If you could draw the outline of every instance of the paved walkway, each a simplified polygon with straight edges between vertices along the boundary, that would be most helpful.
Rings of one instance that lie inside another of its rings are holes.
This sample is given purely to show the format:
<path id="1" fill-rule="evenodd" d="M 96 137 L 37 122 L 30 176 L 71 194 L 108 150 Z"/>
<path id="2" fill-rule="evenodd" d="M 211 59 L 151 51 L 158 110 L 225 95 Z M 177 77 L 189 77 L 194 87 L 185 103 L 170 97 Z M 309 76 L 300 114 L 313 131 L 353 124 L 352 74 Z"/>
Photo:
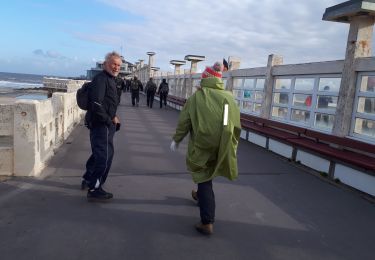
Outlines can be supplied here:
<path id="1" fill-rule="evenodd" d="M 114 199 L 107 203 L 89 203 L 86 199 L 86 192 L 80 190 L 79 186 L 85 163 L 90 151 L 88 130 L 81 126 L 76 129 L 49 164 L 43 173 L 46 177 L 41 179 L 27 178 L 12 178 L 0 184 L 0 259 L 71 259 L 222 259 L 315 259 L 374 259 L 375 225 L 375 206 L 353 192 L 341 189 L 303 171 L 277 156 L 242 140 L 238 150 L 240 177 L 235 183 L 219 178 L 213 183 L 217 200 L 217 218 L 213 237 L 205 237 L 197 233 L 192 226 L 199 221 L 199 210 L 190 198 L 190 191 L 194 186 L 185 167 L 184 159 L 186 140 L 177 153 L 169 152 L 169 146 L 179 113 L 171 109 L 159 109 L 157 102 L 152 110 L 145 106 L 143 96 L 141 107 L 131 108 L 129 95 L 125 95 L 119 112 L 124 128 L 115 136 L 116 150 L 111 172 L 105 188 L 114 193 Z"/>

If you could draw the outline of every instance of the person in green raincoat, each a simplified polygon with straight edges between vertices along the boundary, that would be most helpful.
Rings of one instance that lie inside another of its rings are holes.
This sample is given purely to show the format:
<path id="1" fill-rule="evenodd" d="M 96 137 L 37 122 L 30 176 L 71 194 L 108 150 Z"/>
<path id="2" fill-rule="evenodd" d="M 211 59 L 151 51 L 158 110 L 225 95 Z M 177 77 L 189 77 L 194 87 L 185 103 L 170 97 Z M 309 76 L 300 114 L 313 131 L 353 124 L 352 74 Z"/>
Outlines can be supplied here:
<path id="1" fill-rule="evenodd" d="M 215 199 L 212 185 L 212 181 L 215 177 L 220 176 L 226 177 L 230 180 L 234 180 L 238 177 L 237 158 L 237 148 L 240 136 L 241 129 L 240 118 L 240 112 L 231 92 L 225 90 L 222 80 L 222 64 L 217 62 L 211 67 L 206 67 L 205 71 L 203 72 L 199 90 L 194 93 L 187 101 L 180 114 L 177 127 L 171 145 L 172 152 L 177 149 L 179 144 L 187 134 L 190 134 L 186 159 L 187 168 L 191 172 L 193 180 L 198 186 L 197 192 L 192 191 L 192 195 L 194 199 L 198 200 L 200 211 L 201 222 L 194 226 L 198 231 L 204 234 L 212 234 L 215 217 Z"/>

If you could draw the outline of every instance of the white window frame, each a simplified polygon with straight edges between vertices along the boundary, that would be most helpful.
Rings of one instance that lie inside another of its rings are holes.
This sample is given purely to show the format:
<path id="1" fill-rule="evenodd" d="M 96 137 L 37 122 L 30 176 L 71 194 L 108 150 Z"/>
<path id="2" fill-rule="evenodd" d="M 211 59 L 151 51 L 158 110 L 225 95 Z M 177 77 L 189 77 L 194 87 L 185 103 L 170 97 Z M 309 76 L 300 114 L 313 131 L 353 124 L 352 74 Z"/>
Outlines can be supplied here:
<path id="1" fill-rule="evenodd" d="M 261 112 L 255 112 L 255 106 L 256 104 L 260 104 L 262 106 L 264 102 L 265 92 L 265 78 L 266 77 L 262 76 L 255 77 L 237 77 L 233 78 L 233 82 L 234 84 L 234 80 L 240 80 L 241 83 L 236 88 L 233 84 L 233 91 L 241 91 L 242 94 L 240 99 L 236 96 L 233 97 L 239 102 L 240 102 L 240 111 L 245 114 L 260 115 Z M 246 89 L 244 85 L 246 79 L 253 79 L 254 81 L 253 86 L 251 87 L 246 87 Z M 247 110 L 246 111 L 243 107 L 244 102 L 251 102 L 251 111 Z M 255 93 L 257 92 L 261 92 L 263 96 L 263 98 L 261 101 L 257 101 L 255 97 L 256 97 Z M 244 96 L 245 90 L 249 90 L 254 94 L 249 98 L 245 98 Z M 258 79 L 259 80 L 264 80 L 263 88 L 257 88 Z"/>
<path id="2" fill-rule="evenodd" d="M 328 129 L 319 128 L 314 125 L 316 113 L 321 113 L 335 116 L 336 110 L 322 109 L 317 108 L 317 100 L 318 96 L 327 96 L 338 97 L 339 93 L 333 91 L 329 92 L 323 91 L 319 91 L 319 83 L 321 78 L 342 78 L 342 74 L 319 74 L 315 75 L 295 75 L 279 76 L 275 77 L 273 83 L 272 100 L 270 114 L 270 118 L 273 120 L 278 121 L 311 129 L 322 132 L 330 133 L 333 131 Z M 295 94 L 307 95 L 311 95 L 312 98 L 310 107 L 301 107 L 293 105 L 293 99 Z M 291 121 L 292 110 L 297 110 L 306 111 L 310 112 L 310 117 L 307 123 L 295 121 Z M 296 90 L 296 79 L 304 79 L 302 78 L 310 79 L 314 79 L 314 84 L 312 90 Z M 276 85 L 276 81 L 279 79 L 291 79 L 291 84 L 290 88 L 283 91 L 280 89 L 275 89 Z M 272 112 L 274 107 L 288 108 L 287 119 L 272 116 Z M 274 93 L 288 93 L 288 104 L 282 104 L 274 103 Z"/>
<path id="3" fill-rule="evenodd" d="M 366 142 L 375 143 L 375 138 L 370 137 L 370 136 L 359 134 L 354 132 L 355 130 L 355 125 L 357 116 L 358 117 L 364 119 L 368 119 L 374 121 L 375 121 L 375 115 L 369 115 L 365 113 L 363 113 L 357 112 L 358 104 L 360 96 L 361 97 L 366 97 L 375 98 L 375 91 L 374 93 L 368 92 L 360 92 L 362 80 L 363 75 L 364 76 L 371 76 L 375 77 L 375 72 L 362 72 L 357 75 L 356 91 L 351 121 L 351 127 L 349 135 L 356 139 L 361 140 Z"/>

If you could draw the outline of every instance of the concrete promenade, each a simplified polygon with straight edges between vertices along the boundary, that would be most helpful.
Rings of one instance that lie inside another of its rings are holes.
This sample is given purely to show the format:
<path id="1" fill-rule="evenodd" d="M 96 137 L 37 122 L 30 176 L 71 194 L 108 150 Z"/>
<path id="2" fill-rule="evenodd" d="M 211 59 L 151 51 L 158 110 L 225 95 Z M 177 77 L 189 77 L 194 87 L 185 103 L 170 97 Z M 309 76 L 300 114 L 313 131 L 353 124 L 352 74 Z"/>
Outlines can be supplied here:
<path id="1" fill-rule="evenodd" d="M 217 209 L 213 237 L 204 237 L 195 231 L 192 226 L 199 221 L 199 210 L 190 197 L 191 189 L 195 187 L 185 166 L 186 139 L 180 146 L 177 153 L 169 152 L 170 141 L 176 125 L 179 112 L 171 109 L 160 109 L 156 100 L 153 109 L 145 107 L 145 97 L 141 95 L 141 106 L 136 108 L 130 106 L 130 97 L 126 93 L 119 108 L 119 115 L 122 121 L 122 128 L 115 136 L 115 157 L 105 189 L 114 193 L 114 200 L 106 203 L 89 203 L 86 199 L 86 191 L 80 191 L 81 176 L 90 151 L 88 131 L 83 125 L 77 127 L 43 172 L 43 178 L 11 178 L 0 183 L 0 260 L 23 259 L 172 259 L 299 259 L 341 259 L 374 259 L 375 225 L 375 205 L 349 190 L 340 188 L 323 181 L 281 158 L 245 141 L 241 141 L 238 152 L 240 177 L 238 181 L 232 182 L 220 178 L 214 181 Z"/>

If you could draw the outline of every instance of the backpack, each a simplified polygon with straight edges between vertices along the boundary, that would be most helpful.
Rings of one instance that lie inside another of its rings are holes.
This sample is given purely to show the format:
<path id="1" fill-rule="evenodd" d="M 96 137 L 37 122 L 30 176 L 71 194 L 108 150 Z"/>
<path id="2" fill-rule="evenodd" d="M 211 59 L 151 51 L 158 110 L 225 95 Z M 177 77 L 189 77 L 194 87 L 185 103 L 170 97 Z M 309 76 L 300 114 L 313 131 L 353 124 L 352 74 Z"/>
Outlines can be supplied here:
<path id="1" fill-rule="evenodd" d="M 134 90 L 138 90 L 139 89 L 139 85 L 138 81 L 132 81 L 131 85 L 131 89 Z"/>
<path id="2" fill-rule="evenodd" d="M 160 92 L 163 93 L 168 93 L 169 90 L 168 83 L 162 83 L 162 84 Z"/>
<path id="3" fill-rule="evenodd" d="M 83 84 L 81 88 L 77 90 L 76 97 L 78 107 L 83 110 L 88 110 L 89 106 L 89 88 L 90 88 L 92 84 L 91 82 L 87 82 Z"/>

